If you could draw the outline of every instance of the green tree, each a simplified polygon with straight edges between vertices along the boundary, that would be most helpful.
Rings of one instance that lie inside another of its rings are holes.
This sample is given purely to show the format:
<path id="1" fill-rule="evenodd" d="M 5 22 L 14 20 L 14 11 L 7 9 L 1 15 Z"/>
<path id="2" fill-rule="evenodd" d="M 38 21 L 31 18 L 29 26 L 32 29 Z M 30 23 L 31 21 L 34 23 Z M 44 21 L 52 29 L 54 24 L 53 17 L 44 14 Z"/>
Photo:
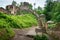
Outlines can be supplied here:
<path id="1" fill-rule="evenodd" d="M 32 9 L 32 4 L 29 4 L 29 8 Z"/>
<path id="2" fill-rule="evenodd" d="M 50 13 L 52 9 L 54 4 L 52 0 L 46 0 L 46 5 L 43 13 L 46 15 L 46 19 L 49 20 L 51 19 L 51 13 Z"/>
<path id="3" fill-rule="evenodd" d="M 15 3 L 17 2 L 13 0 L 12 5 L 16 6 L 17 3 Z"/>
<path id="4" fill-rule="evenodd" d="M 35 10 L 38 14 L 40 14 L 42 13 L 42 9 L 39 5 L 37 9 L 36 7 Z"/>
<path id="5" fill-rule="evenodd" d="M 20 2 L 20 6 L 24 5 L 23 4 L 23 2 Z"/>
<path id="6" fill-rule="evenodd" d="M 60 2 L 56 1 L 55 2 L 55 3 L 51 12 L 52 13 L 54 13 L 50 15 L 52 15 L 52 20 L 54 20 L 58 22 L 60 21 Z"/>

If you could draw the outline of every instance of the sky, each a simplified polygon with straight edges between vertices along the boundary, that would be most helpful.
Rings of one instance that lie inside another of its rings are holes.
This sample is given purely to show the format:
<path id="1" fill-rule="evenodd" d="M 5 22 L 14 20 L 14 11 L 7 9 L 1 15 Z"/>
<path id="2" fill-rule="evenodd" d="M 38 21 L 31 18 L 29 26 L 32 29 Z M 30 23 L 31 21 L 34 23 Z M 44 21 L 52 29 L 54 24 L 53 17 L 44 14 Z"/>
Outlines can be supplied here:
<path id="1" fill-rule="evenodd" d="M 43 8 L 45 4 L 45 1 L 47 0 L 14 0 L 15 1 L 18 3 L 23 2 L 28 2 L 32 4 L 33 6 L 34 2 L 36 4 L 35 7 L 36 8 L 39 6 Z M 13 0 L 6 0 L 0 0 L 0 7 L 4 7 L 5 9 L 6 5 L 11 5 L 11 4 Z"/>

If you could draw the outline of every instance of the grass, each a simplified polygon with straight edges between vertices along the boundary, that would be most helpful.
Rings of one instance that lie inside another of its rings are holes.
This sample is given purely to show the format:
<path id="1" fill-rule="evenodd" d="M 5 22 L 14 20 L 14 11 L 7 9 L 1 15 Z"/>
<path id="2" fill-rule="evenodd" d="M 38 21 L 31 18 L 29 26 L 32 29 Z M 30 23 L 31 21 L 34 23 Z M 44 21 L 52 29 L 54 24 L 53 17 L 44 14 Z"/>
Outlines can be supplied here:
<path id="1" fill-rule="evenodd" d="M 12 36 L 13 38 L 15 34 L 14 31 L 10 28 L 1 28 L 0 31 L 0 40 L 8 40 L 12 38 Z"/>
<path id="2" fill-rule="evenodd" d="M 30 14 L 25 14 L 21 16 L 22 15 L 8 15 L 0 12 L 0 40 L 7 40 L 12 38 L 15 34 L 12 28 L 26 28 L 30 27 L 34 25 L 36 26 L 37 24 L 37 20 L 36 20 L 34 15 Z"/>
<path id="3" fill-rule="evenodd" d="M 51 29 L 55 28 L 56 27 L 56 23 L 52 24 L 48 24 L 48 28 Z"/>
<path id="4" fill-rule="evenodd" d="M 0 13 L 0 28 L 4 28 L 9 26 L 13 28 L 23 28 L 32 27 L 30 26 L 35 25 L 36 27 L 37 23 L 37 20 L 36 20 L 34 15 L 30 14 L 26 14 L 22 16 L 18 15 L 9 15 L 2 13 Z"/>
<path id="5" fill-rule="evenodd" d="M 48 39 L 47 35 L 42 34 L 44 35 L 40 36 L 42 35 L 38 35 L 34 36 L 34 40 L 48 40 Z"/>

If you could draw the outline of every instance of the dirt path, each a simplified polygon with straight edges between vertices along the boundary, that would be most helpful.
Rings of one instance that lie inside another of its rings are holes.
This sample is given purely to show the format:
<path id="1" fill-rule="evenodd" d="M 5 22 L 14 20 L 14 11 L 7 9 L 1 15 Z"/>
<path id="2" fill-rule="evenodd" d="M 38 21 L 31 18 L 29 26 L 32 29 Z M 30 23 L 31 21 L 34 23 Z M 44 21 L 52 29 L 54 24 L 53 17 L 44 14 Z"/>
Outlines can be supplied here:
<path id="1" fill-rule="evenodd" d="M 15 37 L 11 39 L 14 40 L 33 40 L 33 38 L 31 37 L 25 36 L 28 35 L 35 35 L 36 33 L 35 32 L 35 28 L 37 27 L 29 27 L 31 28 L 21 29 L 14 29 L 15 33 Z"/>

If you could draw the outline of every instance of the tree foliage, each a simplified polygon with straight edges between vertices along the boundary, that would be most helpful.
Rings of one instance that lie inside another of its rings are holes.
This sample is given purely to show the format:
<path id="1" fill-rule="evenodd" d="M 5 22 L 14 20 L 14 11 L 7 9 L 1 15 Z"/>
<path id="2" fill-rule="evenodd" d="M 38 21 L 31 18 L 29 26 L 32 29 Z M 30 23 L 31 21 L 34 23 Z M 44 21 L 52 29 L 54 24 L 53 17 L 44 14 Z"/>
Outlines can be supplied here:
<path id="1" fill-rule="evenodd" d="M 49 20 L 51 19 L 51 13 L 50 13 L 53 7 L 54 3 L 50 0 L 46 0 L 46 5 L 43 13 L 46 15 L 46 19 Z"/>
<path id="2" fill-rule="evenodd" d="M 17 3 L 15 3 L 17 2 L 13 0 L 12 5 L 16 6 Z"/>
<path id="3" fill-rule="evenodd" d="M 43 10 L 42 9 L 39 5 L 37 9 L 36 7 L 35 10 L 38 14 L 41 14 Z"/>
<path id="4" fill-rule="evenodd" d="M 52 17 L 52 20 L 59 22 L 60 22 L 59 19 L 60 21 L 60 2 L 58 2 L 56 1 L 51 12 L 52 14 L 51 13 Z"/>

